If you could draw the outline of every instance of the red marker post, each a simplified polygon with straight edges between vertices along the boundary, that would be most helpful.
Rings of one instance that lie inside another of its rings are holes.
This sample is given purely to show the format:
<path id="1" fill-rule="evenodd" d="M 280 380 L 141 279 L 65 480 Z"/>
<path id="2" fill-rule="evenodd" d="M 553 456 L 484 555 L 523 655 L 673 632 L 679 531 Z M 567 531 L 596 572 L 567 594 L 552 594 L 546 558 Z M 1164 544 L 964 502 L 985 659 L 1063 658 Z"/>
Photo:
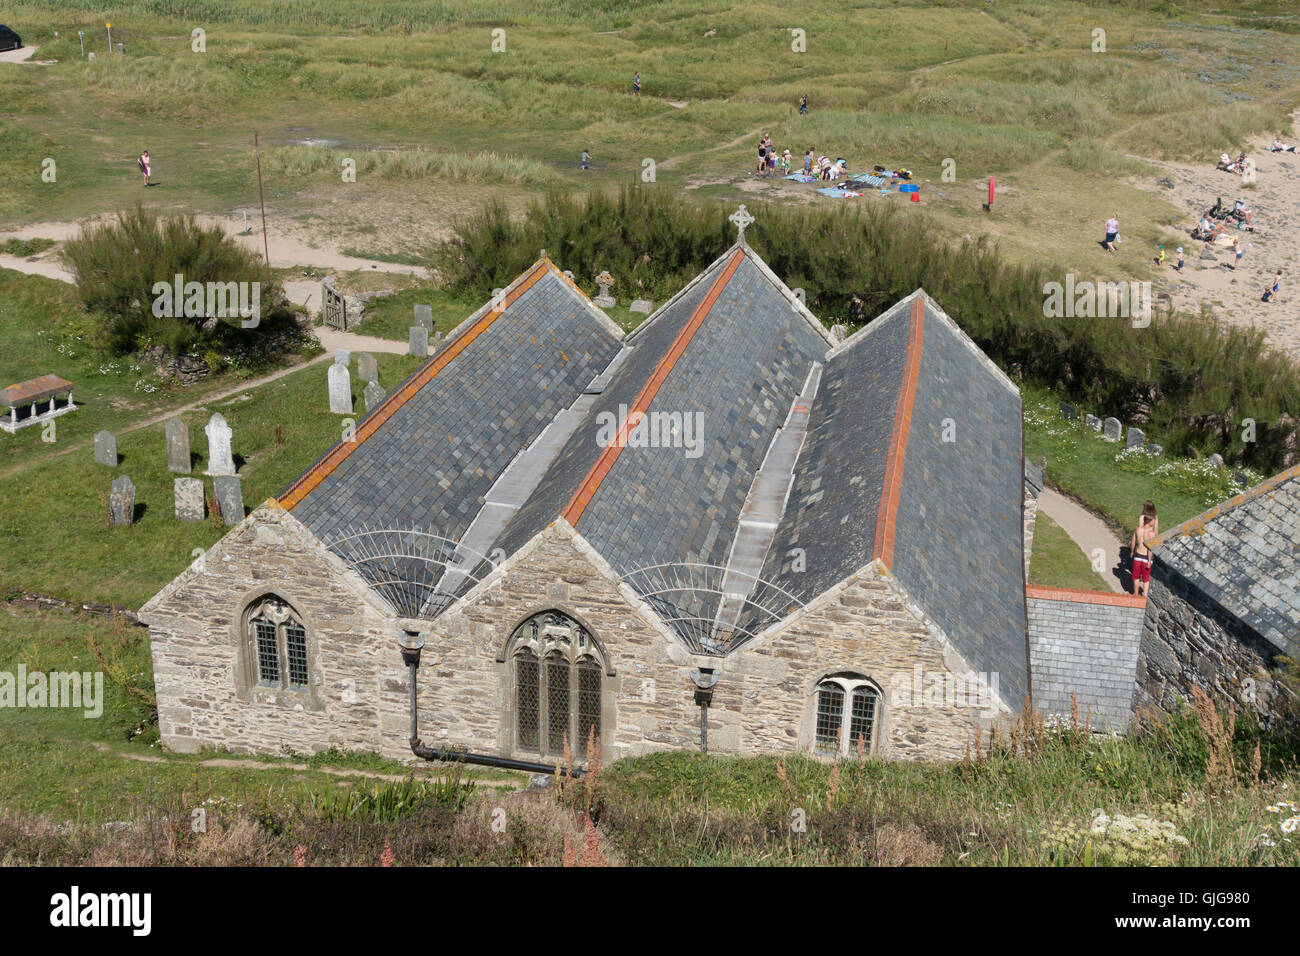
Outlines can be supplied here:
<path id="1" fill-rule="evenodd" d="M 991 212 L 991 208 L 993 204 L 995 195 L 995 179 L 991 175 L 989 178 L 988 196 L 988 200 L 985 206 L 986 212 Z"/>

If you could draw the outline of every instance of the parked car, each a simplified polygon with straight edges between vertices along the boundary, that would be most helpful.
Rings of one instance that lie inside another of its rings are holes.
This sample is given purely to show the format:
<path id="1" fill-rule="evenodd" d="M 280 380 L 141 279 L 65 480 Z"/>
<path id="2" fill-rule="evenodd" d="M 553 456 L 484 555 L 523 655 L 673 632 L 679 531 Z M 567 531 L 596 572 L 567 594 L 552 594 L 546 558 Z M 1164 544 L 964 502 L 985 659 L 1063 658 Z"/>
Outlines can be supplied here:
<path id="1" fill-rule="evenodd" d="M 20 49 L 23 45 L 21 38 L 17 33 L 6 26 L 0 24 L 0 52 Z"/>

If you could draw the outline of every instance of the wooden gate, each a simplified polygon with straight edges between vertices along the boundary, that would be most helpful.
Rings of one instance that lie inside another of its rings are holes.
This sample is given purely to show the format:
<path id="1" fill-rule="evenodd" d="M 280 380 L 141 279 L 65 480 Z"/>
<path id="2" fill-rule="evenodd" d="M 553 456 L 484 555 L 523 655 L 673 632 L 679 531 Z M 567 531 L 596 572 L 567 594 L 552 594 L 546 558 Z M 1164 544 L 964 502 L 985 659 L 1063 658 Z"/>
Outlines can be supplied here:
<path id="1" fill-rule="evenodd" d="M 329 285 L 322 284 L 323 303 L 322 312 L 324 321 L 327 326 L 342 331 L 346 331 L 346 307 L 345 298 Z"/>

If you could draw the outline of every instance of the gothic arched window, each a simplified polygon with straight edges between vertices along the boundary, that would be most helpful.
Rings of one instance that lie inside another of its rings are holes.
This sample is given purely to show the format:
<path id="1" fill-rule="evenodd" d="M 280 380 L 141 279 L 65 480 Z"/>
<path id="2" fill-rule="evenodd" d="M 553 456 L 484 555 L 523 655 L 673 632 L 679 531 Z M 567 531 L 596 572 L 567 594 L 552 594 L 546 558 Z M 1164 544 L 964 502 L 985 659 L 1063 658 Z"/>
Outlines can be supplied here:
<path id="1" fill-rule="evenodd" d="M 291 606 L 277 597 L 270 596 L 252 604 L 246 613 L 246 632 L 249 645 L 252 678 L 259 687 L 306 690 L 310 684 L 306 629 L 301 618 Z"/>
<path id="2" fill-rule="evenodd" d="M 567 741 L 575 759 L 585 759 L 588 737 L 599 738 L 602 732 L 603 681 L 607 663 L 595 641 L 582 625 L 560 612 L 548 611 L 532 616 L 521 624 L 512 635 L 507 650 L 513 681 L 514 722 L 514 745 L 517 750 L 552 758 L 562 755 Z"/>

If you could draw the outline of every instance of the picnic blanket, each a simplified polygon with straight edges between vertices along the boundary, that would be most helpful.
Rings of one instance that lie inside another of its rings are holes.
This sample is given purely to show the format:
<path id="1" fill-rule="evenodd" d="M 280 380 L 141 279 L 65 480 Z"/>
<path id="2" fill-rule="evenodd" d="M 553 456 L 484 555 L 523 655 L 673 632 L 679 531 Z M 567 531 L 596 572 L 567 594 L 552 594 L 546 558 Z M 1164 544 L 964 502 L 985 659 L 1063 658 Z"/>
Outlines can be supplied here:
<path id="1" fill-rule="evenodd" d="M 801 171 L 782 177 L 787 180 L 791 180 L 803 183 L 808 183 L 817 181 L 818 177 L 814 175 L 806 174 Z"/>
<path id="2" fill-rule="evenodd" d="M 860 197 L 863 193 L 840 187 L 824 187 L 817 190 L 819 193 L 836 198 L 853 198 Z"/>
<path id="3" fill-rule="evenodd" d="M 854 188 L 875 188 L 884 185 L 886 181 L 884 177 L 873 175 L 860 176 L 849 179 L 844 184 L 845 187 Z"/>

